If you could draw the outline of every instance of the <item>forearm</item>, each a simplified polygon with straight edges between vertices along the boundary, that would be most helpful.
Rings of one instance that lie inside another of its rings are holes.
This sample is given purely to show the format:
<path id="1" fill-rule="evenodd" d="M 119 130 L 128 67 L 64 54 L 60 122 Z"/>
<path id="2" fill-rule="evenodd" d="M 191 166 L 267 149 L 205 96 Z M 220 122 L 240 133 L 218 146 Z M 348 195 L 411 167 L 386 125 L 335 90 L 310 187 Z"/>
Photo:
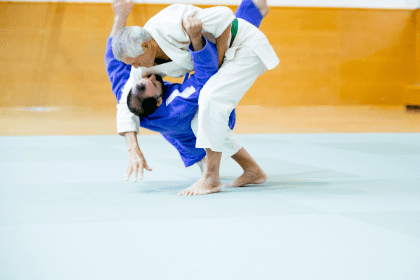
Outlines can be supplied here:
<path id="1" fill-rule="evenodd" d="M 228 48 L 228 42 L 230 33 L 231 25 L 231 23 L 222 34 L 217 38 L 216 39 L 216 46 L 218 54 L 218 67 L 220 67 L 222 65 L 225 54 Z"/>
<path id="2" fill-rule="evenodd" d="M 127 17 L 123 16 L 116 15 L 114 18 L 114 22 L 113 26 L 111 30 L 110 37 L 113 37 L 119 30 L 123 29 L 126 25 L 126 23 Z"/>
<path id="3" fill-rule="evenodd" d="M 201 34 L 200 35 L 189 39 L 191 39 L 192 46 L 194 51 L 197 52 L 201 50 L 202 50 L 205 45 L 205 41 Z"/>
<path id="4" fill-rule="evenodd" d="M 137 179 L 138 173 L 140 173 L 140 181 L 143 177 L 143 168 L 149 171 L 153 170 L 148 166 L 146 161 L 139 147 L 137 139 L 137 132 L 133 131 L 129 132 L 125 132 L 125 136 L 127 144 L 128 150 L 128 162 L 126 171 L 125 176 L 125 180 L 127 181 L 132 173 L 134 174 L 134 180 L 136 183 Z"/>
<path id="5" fill-rule="evenodd" d="M 133 131 L 129 131 L 131 132 L 125 132 L 124 135 L 126 140 L 128 151 L 129 152 L 137 151 L 137 150 L 141 152 L 139 146 L 137 138 L 137 132 Z"/>
<path id="6" fill-rule="evenodd" d="M 114 23 L 111 32 L 110 37 L 112 37 L 120 30 L 125 27 L 126 23 L 126 21 L 130 13 L 134 3 L 133 0 L 112 0 L 112 6 L 114 14 Z"/>

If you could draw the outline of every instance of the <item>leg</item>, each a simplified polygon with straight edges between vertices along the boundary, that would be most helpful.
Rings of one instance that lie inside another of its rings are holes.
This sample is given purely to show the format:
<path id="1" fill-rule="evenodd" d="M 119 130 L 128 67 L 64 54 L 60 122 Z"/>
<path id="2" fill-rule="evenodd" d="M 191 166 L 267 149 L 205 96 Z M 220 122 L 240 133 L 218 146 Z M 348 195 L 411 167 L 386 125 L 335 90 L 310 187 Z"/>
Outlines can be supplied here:
<path id="1" fill-rule="evenodd" d="M 244 172 L 240 177 L 235 180 L 231 182 L 226 183 L 221 187 L 239 187 L 250 184 L 261 184 L 265 182 L 267 178 L 266 174 L 261 168 L 243 147 L 237 139 L 235 134 L 231 131 L 227 136 L 225 141 L 225 145 L 222 154 L 222 162 L 230 156 L 234 160 L 240 165 Z M 197 162 L 200 168 L 202 173 L 204 173 L 206 164 L 206 158 L 203 158 L 201 161 Z"/>
<path id="2" fill-rule="evenodd" d="M 266 2 L 268 0 L 242 0 L 235 13 L 235 17 L 243 19 L 252 24 L 258 28 L 260 25 L 262 20 L 268 13 L 268 6 Z"/>
<path id="3" fill-rule="evenodd" d="M 242 146 L 240 142 L 232 131 L 235 125 L 236 119 L 236 114 L 234 109 L 229 116 L 229 129 L 225 141 L 222 152 L 222 157 L 221 162 L 222 162 L 229 158 L 239 151 Z M 198 128 L 198 112 L 197 112 L 191 122 L 191 128 L 194 134 L 196 139 Z M 205 154 L 206 154 L 204 149 L 204 157 L 200 160 L 195 162 L 203 174 L 206 162 Z M 194 149 L 195 147 L 195 140 L 194 142 Z"/>
<path id="4" fill-rule="evenodd" d="M 199 99 L 198 122 L 198 129 L 194 132 L 197 137 L 196 147 L 203 148 L 209 148 L 213 151 L 222 152 L 227 134 L 231 131 L 228 125 L 230 113 L 237 105 L 245 93 L 252 85 L 259 75 L 265 72 L 266 68 L 264 64 L 251 48 L 244 46 L 237 49 L 233 58 L 224 62 L 222 66 L 217 73 L 210 78 L 201 91 Z"/>
<path id="5" fill-rule="evenodd" d="M 219 70 L 206 84 L 201 91 L 199 101 L 198 121 L 197 142 L 196 147 L 205 148 L 207 155 L 207 162 L 205 170 L 201 177 L 197 182 L 187 189 L 179 194 L 181 195 L 194 194 L 202 194 L 215 192 L 220 190 L 219 187 L 220 181 L 218 169 L 220 165 L 221 153 L 223 149 L 225 139 L 230 130 L 228 126 L 229 116 L 247 90 L 251 87 L 253 83 L 259 75 L 266 71 L 266 67 L 256 54 L 250 48 L 242 47 L 237 50 L 234 58 L 225 62 Z"/>
<path id="6" fill-rule="evenodd" d="M 234 111 L 230 114 L 229 121 L 229 128 L 226 134 L 222 151 L 222 155 L 221 162 L 222 162 L 231 157 L 239 151 L 242 147 L 242 145 L 237 137 L 232 130 L 234 127 L 236 119 L 236 115 Z M 198 111 L 191 122 L 191 127 L 194 134 L 197 135 L 198 129 Z M 205 157 L 196 162 L 200 169 L 203 174 L 206 162 Z"/>
<path id="7" fill-rule="evenodd" d="M 252 0 L 255 5 L 256 5 L 260 12 L 263 17 L 265 17 L 269 12 L 269 8 L 267 2 L 267 0 Z"/>
<path id="8" fill-rule="evenodd" d="M 222 152 L 214 152 L 210 149 L 206 149 L 207 156 L 207 163 L 205 166 L 204 171 L 198 181 L 188 188 L 179 193 L 178 195 L 200 195 L 213 193 L 221 191 L 221 184 L 219 174 L 220 163 L 221 157 Z"/>
<path id="9" fill-rule="evenodd" d="M 267 179 L 267 177 L 265 173 L 255 161 L 244 148 L 241 148 L 236 154 L 231 157 L 243 168 L 244 172 L 240 177 L 233 181 L 227 183 L 222 186 L 224 187 L 239 187 L 244 186 L 248 184 L 260 184 L 264 183 Z"/>
<path id="10" fill-rule="evenodd" d="M 206 161 L 206 157 L 205 157 L 196 163 L 199 167 L 201 171 L 201 173 L 203 173 L 205 169 Z"/>
<path id="11" fill-rule="evenodd" d="M 268 12 L 268 7 L 266 0 L 243 0 L 236 11 L 235 14 L 236 17 L 246 20 L 258 28 L 260 26 L 261 20 L 265 17 Z M 241 146 L 237 147 L 230 141 L 229 137 L 226 137 L 224 149 L 222 155 L 222 161 L 227 158 L 226 155 L 229 157 L 232 152 L 232 148 L 237 149 L 241 148 Z M 233 110 L 229 119 L 229 125 L 230 129 L 233 129 L 235 122 L 236 117 Z M 206 162 L 206 158 L 204 158 L 197 162 L 197 164 L 203 174 Z M 193 131 L 195 127 L 194 133 L 196 133 L 198 125 L 196 115 L 192 122 Z M 233 143 L 240 143 L 235 139 Z M 234 150 L 233 154 L 238 150 Z M 267 10 L 266 12 L 263 11 Z"/>

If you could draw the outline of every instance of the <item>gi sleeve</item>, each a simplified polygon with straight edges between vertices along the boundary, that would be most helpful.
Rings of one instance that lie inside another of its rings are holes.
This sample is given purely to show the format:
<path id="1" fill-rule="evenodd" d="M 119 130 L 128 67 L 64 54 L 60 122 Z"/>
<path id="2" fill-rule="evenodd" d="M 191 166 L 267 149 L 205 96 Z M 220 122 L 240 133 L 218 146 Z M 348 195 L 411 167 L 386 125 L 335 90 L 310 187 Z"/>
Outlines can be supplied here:
<path id="1" fill-rule="evenodd" d="M 121 98 L 117 106 L 117 132 L 120 134 L 126 132 L 134 131 L 139 132 L 140 118 L 132 113 L 127 106 L 127 98 L 128 94 L 133 86 L 135 85 L 139 75 L 141 76 L 140 72 L 133 68 L 130 74 L 130 76 L 122 91 Z"/>
<path id="2" fill-rule="evenodd" d="M 105 56 L 105 62 L 107 74 L 112 86 L 112 91 L 118 102 L 120 99 L 122 94 L 122 90 L 124 86 L 129 78 L 131 69 L 131 65 L 127 65 L 122 62 L 116 60 L 113 54 L 112 49 L 112 37 L 109 37 L 107 41 Z"/>
<path id="3" fill-rule="evenodd" d="M 216 46 L 205 39 L 205 46 L 201 50 L 196 52 L 192 49 L 192 45 L 190 45 L 189 50 L 192 56 L 194 64 L 195 71 L 193 75 L 189 78 L 187 87 L 191 85 L 195 88 L 199 87 L 203 87 L 204 85 L 209 79 L 212 76 L 218 71 L 218 56 Z"/>

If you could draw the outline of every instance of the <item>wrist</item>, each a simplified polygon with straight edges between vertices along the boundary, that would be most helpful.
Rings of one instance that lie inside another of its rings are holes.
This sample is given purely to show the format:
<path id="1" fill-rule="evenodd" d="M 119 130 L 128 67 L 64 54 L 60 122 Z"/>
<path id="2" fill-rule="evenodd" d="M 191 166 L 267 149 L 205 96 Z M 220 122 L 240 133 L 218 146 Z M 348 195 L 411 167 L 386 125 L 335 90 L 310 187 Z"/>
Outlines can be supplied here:
<path id="1" fill-rule="evenodd" d="M 120 17 L 121 16 L 115 16 L 114 18 L 114 22 L 112 27 L 110 37 L 113 37 L 119 30 L 123 29 L 126 25 L 126 17 L 125 19 Z"/>
<path id="2" fill-rule="evenodd" d="M 126 26 L 127 16 L 116 15 L 115 17 L 114 15 L 114 25 L 122 26 L 124 27 Z"/>
<path id="3" fill-rule="evenodd" d="M 117 21 L 126 22 L 126 21 L 128 17 L 128 15 L 124 15 L 118 14 L 116 15 L 114 15 L 114 21 Z"/>
<path id="4" fill-rule="evenodd" d="M 197 52 L 202 50 L 205 46 L 206 45 L 204 37 L 200 36 L 198 37 L 193 38 L 195 39 L 191 39 L 192 50 L 190 47 L 191 52 L 192 51 Z"/>
<path id="5" fill-rule="evenodd" d="M 134 153 L 134 152 L 138 153 L 137 152 L 141 154 L 142 154 L 142 153 L 139 147 L 128 147 L 128 152 L 130 153 Z"/>
<path id="6" fill-rule="evenodd" d="M 190 40 L 192 41 L 196 41 L 201 40 L 202 36 L 201 33 L 199 33 L 193 36 L 190 36 Z"/>

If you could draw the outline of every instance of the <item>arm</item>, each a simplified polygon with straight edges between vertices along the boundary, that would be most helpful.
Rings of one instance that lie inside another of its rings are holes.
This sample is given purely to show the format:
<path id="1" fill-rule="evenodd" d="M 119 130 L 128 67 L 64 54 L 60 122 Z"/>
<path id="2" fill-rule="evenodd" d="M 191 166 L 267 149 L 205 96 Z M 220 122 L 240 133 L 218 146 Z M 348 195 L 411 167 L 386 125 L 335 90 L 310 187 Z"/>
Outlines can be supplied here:
<path id="1" fill-rule="evenodd" d="M 105 61 L 107 74 L 110 81 L 112 85 L 112 91 L 118 101 L 121 99 L 122 90 L 130 75 L 131 66 L 127 65 L 122 62 L 116 60 L 112 52 L 112 37 L 120 30 L 125 27 L 126 21 L 133 6 L 133 2 L 130 0 L 113 0 L 112 4 L 114 15 L 114 21 L 109 38 L 108 37 L 105 56 Z"/>
<path id="2" fill-rule="evenodd" d="M 184 18 L 182 22 L 183 29 L 185 30 L 189 37 L 193 48 L 193 51 L 197 52 L 203 49 L 205 42 L 201 34 L 202 28 L 202 24 L 200 20 L 191 16 L 187 16 L 189 17 Z"/>
<path id="3" fill-rule="evenodd" d="M 195 87 L 202 87 L 207 82 L 209 78 L 217 72 L 218 68 L 218 60 L 217 51 L 214 45 L 208 42 L 201 34 L 202 29 L 202 25 L 201 21 L 193 17 L 188 17 L 183 19 L 183 27 L 186 32 L 191 40 L 191 44 L 189 48 L 194 64 L 195 73 L 191 76 L 187 83 L 182 85 L 183 88 L 190 86 L 192 83 Z"/>
<path id="4" fill-rule="evenodd" d="M 112 49 L 112 37 L 109 37 L 107 41 L 106 51 L 105 56 L 105 62 L 107 74 L 112 86 L 112 91 L 116 98 L 118 103 L 120 101 L 123 91 L 124 86 L 128 81 L 130 76 L 131 66 L 127 65 L 122 62 L 116 60 L 113 54 Z"/>
<path id="5" fill-rule="evenodd" d="M 141 76 L 141 72 L 137 71 L 133 67 L 131 73 L 124 87 L 117 107 L 117 129 L 119 134 L 125 137 L 128 150 L 128 160 L 125 175 L 125 180 L 128 180 L 131 174 L 134 173 L 134 181 L 136 181 L 138 173 L 140 172 L 140 181 L 143 177 L 143 168 L 149 171 L 153 171 L 148 165 L 140 149 L 137 138 L 137 135 L 139 131 L 140 119 L 139 117 L 130 112 L 127 106 L 127 99 L 128 93 L 138 79 L 138 76 Z"/>
<path id="6" fill-rule="evenodd" d="M 196 89 L 203 87 L 208 80 L 218 71 L 218 58 L 216 46 L 205 39 L 205 46 L 200 51 L 196 52 L 192 50 L 190 45 L 190 52 L 193 59 L 195 72 L 191 75 L 189 79 L 181 85 L 181 88 L 186 88 L 192 85 Z"/>
<path id="7" fill-rule="evenodd" d="M 114 36 L 119 30 L 125 27 L 126 23 L 126 21 L 131 11 L 134 2 L 131 0 L 113 0 L 112 5 L 114 13 L 114 22 L 113 26 L 111 30 L 110 37 Z"/>
<path id="8" fill-rule="evenodd" d="M 218 54 L 219 66 L 220 67 L 223 61 L 224 55 L 228 48 L 228 44 L 230 37 L 231 22 L 235 19 L 235 17 L 230 9 L 226 7 L 215 7 L 199 10 L 195 16 L 197 18 L 202 21 L 203 25 L 203 32 L 204 34 L 208 33 L 215 37 L 215 41 L 211 41 L 216 44 Z"/>
<path id="9" fill-rule="evenodd" d="M 125 174 L 125 180 L 127 181 L 132 173 L 134 173 L 134 182 L 136 182 L 138 173 L 140 170 L 140 180 L 144 179 L 143 178 L 143 168 L 149 171 L 153 169 L 148 166 L 143 154 L 140 149 L 138 144 L 137 137 L 137 132 L 125 132 L 124 134 L 126 141 L 128 149 L 128 162 Z"/>
<path id="10" fill-rule="evenodd" d="M 218 67 L 220 67 L 222 65 L 223 61 L 223 59 L 228 48 L 228 43 L 230 35 L 231 23 L 222 34 L 217 38 L 216 39 L 216 46 L 218 54 Z"/>
<path id="11" fill-rule="evenodd" d="M 112 4 L 114 13 L 114 23 L 108 40 L 106 49 L 105 60 L 108 77 L 112 85 L 112 90 L 118 102 L 117 121 L 117 128 L 120 135 L 124 135 L 126 140 L 128 151 L 128 161 L 125 176 L 125 180 L 128 180 L 131 174 L 134 173 L 134 181 L 137 181 L 138 171 L 140 171 L 140 181 L 143 177 L 143 168 L 150 171 L 153 171 L 148 165 L 139 147 L 137 139 L 137 134 L 139 123 L 139 118 L 134 116 L 129 111 L 126 104 L 126 100 L 127 94 L 133 83 L 135 83 L 135 75 L 130 75 L 131 66 L 116 60 L 112 52 L 112 37 L 120 30 L 125 27 L 128 16 L 133 6 L 133 2 L 130 0 L 113 0 Z M 136 121 L 129 121 L 135 117 Z M 134 130 L 132 126 L 133 122 L 135 126 Z"/>

